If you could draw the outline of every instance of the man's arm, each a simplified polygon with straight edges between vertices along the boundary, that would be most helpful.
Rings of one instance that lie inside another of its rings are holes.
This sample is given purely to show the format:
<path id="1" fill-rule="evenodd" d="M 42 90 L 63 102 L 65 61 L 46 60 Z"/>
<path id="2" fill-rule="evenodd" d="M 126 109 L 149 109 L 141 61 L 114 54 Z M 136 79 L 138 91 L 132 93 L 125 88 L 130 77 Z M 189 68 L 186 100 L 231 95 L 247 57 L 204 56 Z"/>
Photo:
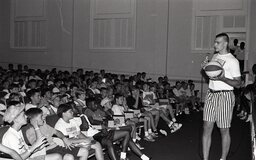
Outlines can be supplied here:
<path id="1" fill-rule="evenodd" d="M 225 78 L 227 77 L 223 77 L 218 80 L 220 80 L 230 85 L 231 86 L 236 87 L 237 88 L 241 86 L 241 77 L 234 77 L 233 79 Z"/>

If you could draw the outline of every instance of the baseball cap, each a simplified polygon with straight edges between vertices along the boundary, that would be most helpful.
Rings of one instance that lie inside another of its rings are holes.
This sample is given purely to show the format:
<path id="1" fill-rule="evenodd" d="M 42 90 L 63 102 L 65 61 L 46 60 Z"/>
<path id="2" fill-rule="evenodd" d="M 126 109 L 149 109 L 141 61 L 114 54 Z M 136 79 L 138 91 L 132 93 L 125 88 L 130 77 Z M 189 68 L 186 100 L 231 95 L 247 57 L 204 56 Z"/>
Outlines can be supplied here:
<path id="1" fill-rule="evenodd" d="M 107 98 L 104 98 L 101 102 L 101 106 L 103 106 L 109 102 L 111 102 L 111 100 L 110 99 L 106 97 Z"/>
<path id="2" fill-rule="evenodd" d="M 20 103 L 16 104 L 18 105 L 12 105 L 8 107 L 4 114 L 3 119 L 5 121 L 9 123 L 13 122 L 15 118 L 17 118 L 18 115 L 23 111 L 24 111 L 25 105 L 24 105 Z"/>

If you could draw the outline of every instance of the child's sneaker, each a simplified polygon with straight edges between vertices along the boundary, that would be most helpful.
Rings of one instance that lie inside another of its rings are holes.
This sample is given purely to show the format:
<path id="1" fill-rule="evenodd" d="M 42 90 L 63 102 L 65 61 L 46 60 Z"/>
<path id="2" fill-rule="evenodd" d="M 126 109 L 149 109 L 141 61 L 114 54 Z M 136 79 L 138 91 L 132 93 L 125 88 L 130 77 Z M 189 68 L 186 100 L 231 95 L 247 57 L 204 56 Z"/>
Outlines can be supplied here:
<path id="1" fill-rule="evenodd" d="M 136 136 L 136 140 L 140 141 L 141 139 L 137 133 Z"/>
<path id="2" fill-rule="evenodd" d="M 167 132 L 164 130 L 160 129 L 159 132 L 164 135 L 167 136 Z"/>
<path id="3" fill-rule="evenodd" d="M 157 138 L 159 136 L 153 132 L 149 134 L 154 138 Z"/>
<path id="4" fill-rule="evenodd" d="M 145 147 L 142 147 L 139 143 L 135 143 L 136 146 L 141 150 L 145 149 L 143 148 Z"/>
<path id="5" fill-rule="evenodd" d="M 173 133 L 180 129 L 182 126 L 183 125 L 178 123 L 174 123 L 170 126 L 171 132 L 172 133 Z"/>
<path id="6" fill-rule="evenodd" d="M 149 136 L 145 136 L 144 139 L 145 140 L 150 142 L 154 142 L 155 141 L 152 136 L 148 135 Z"/>

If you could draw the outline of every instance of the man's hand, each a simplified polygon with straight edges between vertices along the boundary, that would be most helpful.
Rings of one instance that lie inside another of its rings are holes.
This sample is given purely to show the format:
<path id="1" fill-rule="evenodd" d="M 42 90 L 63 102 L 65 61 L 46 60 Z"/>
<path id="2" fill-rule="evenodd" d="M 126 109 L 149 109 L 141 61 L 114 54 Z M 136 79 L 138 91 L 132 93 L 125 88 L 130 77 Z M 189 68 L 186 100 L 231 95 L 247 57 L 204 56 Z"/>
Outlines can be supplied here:
<path id="1" fill-rule="evenodd" d="M 201 64 L 201 67 L 203 70 L 209 61 L 209 56 L 206 56 L 204 60 Z"/>

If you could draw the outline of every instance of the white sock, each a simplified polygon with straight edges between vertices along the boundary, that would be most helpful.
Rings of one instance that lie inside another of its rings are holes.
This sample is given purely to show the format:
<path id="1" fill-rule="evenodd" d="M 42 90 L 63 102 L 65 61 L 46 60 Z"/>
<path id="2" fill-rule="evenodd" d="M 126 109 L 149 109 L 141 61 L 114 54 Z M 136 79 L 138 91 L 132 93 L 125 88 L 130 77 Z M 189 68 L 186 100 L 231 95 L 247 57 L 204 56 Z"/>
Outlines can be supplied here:
<path id="1" fill-rule="evenodd" d="M 127 158 L 126 157 L 126 152 L 121 152 L 120 158 L 123 159 Z"/>
<path id="2" fill-rule="evenodd" d="M 144 153 L 141 157 L 142 160 L 149 160 L 149 156 L 148 158 Z"/>
<path id="3" fill-rule="evenodd" d="M 146 137 L 149 136 L 149 132 L 147 131 L 145 131 L 145 135 Z"/>
<path id="4" fill-rule="evenodd" d="M 133 137 L 133 141 L 136 142 L 136 138 L 134 139 Z"/>
<path id="5" fill-rule="evenodd" d="M 148 132 L 151 133 L 152 133 L 152 129 L 148 129 Z"/>
<path id="6" fill-rule="evenodd" d="M 175 123 L 176 122 L 176 118 L 174 118 L 171 120 Z"/>
<path id="7" fill-rule="evenodd" d="M 170 128 L 172 126 L 173 122 L 171 121 L 168 125 Z"/>

